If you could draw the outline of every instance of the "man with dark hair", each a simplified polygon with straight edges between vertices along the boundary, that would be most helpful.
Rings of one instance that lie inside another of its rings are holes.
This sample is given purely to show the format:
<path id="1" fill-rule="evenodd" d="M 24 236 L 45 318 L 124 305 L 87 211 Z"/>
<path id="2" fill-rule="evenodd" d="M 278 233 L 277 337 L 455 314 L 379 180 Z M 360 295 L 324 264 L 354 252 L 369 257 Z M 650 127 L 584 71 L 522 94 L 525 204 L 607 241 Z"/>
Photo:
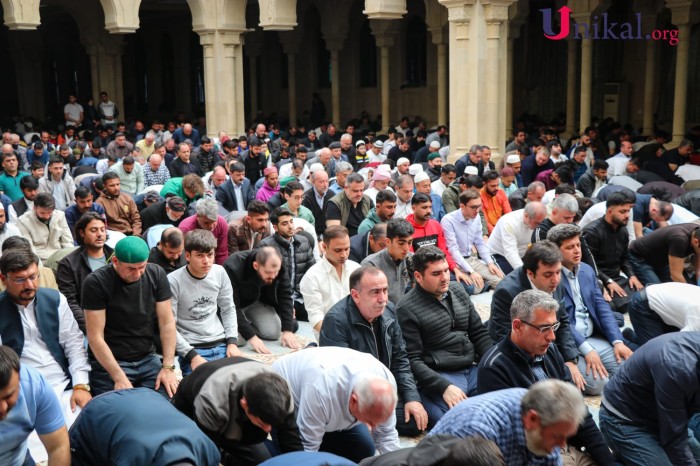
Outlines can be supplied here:
<path id="1" fill-rule="evenodd" d="M 132 152 L 133 148 L 133 144 L 127 140 L 125 134 L 122 132 L 117 132 L 114 137 L 114 140 L 107 144 L 105 151 L 108 156 L 111 155 L 115 156 L 119 160 L 123 158 Z"/>
<path id="2" fill-rule="evenodd" d="M 517 295 L 510 307 L 511 329 L 507 336 L 495 345 L 482 359 L 479 366 L 478 390 L 480 394 L 517 387 L 527 388 L 541 380 L 558 379 L 568 383 L 573 383 L 570 373 L 565 367 L 564 361 L 556 345 L 552 344 L 556 338 L 555 333 L 560 325 L 556 315 L 561 304 L 548 293 L 533 288 Z M 587 413 L 579 432 L 569 440 L 571 447 L 563 455 L 573 460 L 565 464 L 588 464 L 577 462 L 585 459 L 586 454 L 577 449 L 584 446 L 596 464 L 610 466 L 615 463 L 591 415 Z"/>
<path id="3" fill-rule="evenodd" d="M 308 321 L 308 316 L 304 304 L 304 300 L 299 287 L 304 274 L 316 263 L 313 252 L 313 243 L 303 234 L 296 234 L 292 212 L 283 207 L 274 210 L 270 216 L 270 221 L 276 234 L 263 239 L 260 243 L 260 247 L 269 246 L 276 248 L 283 260 L 283 266 L 290 279 L 292 290 L 293 303 L 296 314 L 298 320 Z M 297 191 L 300 197 L 301 192 Z"/>
<path id="4" fill-rule="evenodd" d="M 279 207 L 282 208 L 287 209 L 292 213 L 295 218 L 300 218 L 306 221 L 312 225 L 315 225 L 315 219 L 312 213 L 309 209 L 302 205 L 302 201 L 304 196 L 304 186 L 298 181 L 289 181 L 281 191 L 283 198 L 287 201 Z"/>
<path id="5" fill-rule="evenodd" d="M 431 183 L 431 192 L 441 197 L 448 187 L 455 181 L 457 177 L 456 172 L 456 167 L 452 164 L 446 164 L 441 167 L 440 175 L 439 179 L 436 180 Z"/>
<path id="6" fill-rule="evenodd" d="M 578 190 L 586 197 L 595 197 L 598 191 L 607 184 L 607 173 L 609 166 L 605 160 L 595 160 L 592 167 L 583 174 L 576 184 Z"/>
<path id="7" fill-rule="evenodd" d="M 375 207 L 370 210 L 367 216 L 359 226 L 357 234 L 361 235 L 373 229 L 374 226 L 381 223 L 386 223 L 394 217 L 397 199 L 395 194 L 389 189 L 377 191 Z"/>
<path id="8" fill-rule="evenodd" d="M 201 167 L 202 172 L 207 173 L 213 170 L 219 159 L 214 150 L 214 143 L 206 136 L 201 136 L 201 143 L 198 148 L 194 151 L 193 155 Z"/>
<path id="9" fill-rule="evenodd" d="M 482 161 L 483 154 L 483 150 L 481 146 L 477 144 L 471 146 L 467 154 L 464 155 L 455 162 L 456 172 L 457 176 L 460 177 L 464 174 L 465 170 L 468 166 L 476 167 L 478 172 L 477 174 L 480 178 L 484 172 L 484 165 Z"/>
<path id="10" fill-rule="evenodd" d="M 263 171 L 267 164 L 267 159 L 261 148 L 263 142 L 253 136 L 248 142 L 248 149 L 240 154 L 245 168 L 245 176 L 254 186 L 258 180 L 263 177 Z"/>
<path id="11" fill-rule="evenodd" d="M 292 287 L 289 275 L 283 268 L 282 258 L 276 247 L 264 246 L 256 250 L 242 251 L 232 255 L 223 264 L 232 284 L 234 301 L 237 311 L 239 338 L 239 347 L 249 342 L 253 350 L 259 353 L 269 354 L 270 352 L 261 340 L 280 340 L 281 345 L 293 349 L 299 349 L 300 345 L 293 333 L 297 327 L 294 315 Z"/>
<path id="12" fill-rule="evenodd" d="M 512 211 L 505 192 L 499 188 L 499 174 L 495 171 L 490 171 L 483 176 L 484 182 L 484 187 L 480 190 L 483 213 L 486 219 L 489 233 L 491 233 L 497 222 L 503 215 Z"/>
<path id="13" fill-rule="evenodd" d="M 554 164 L 550 159 L 550 153 L 548 148 L 544 147 L 535 154 L 529 155 L 522 160 L 520 173 L 522 177 L 523 185 L 527 186 L 531 183 L 536 180 L 537 175 L 542 171 L 554 168 Z"/>
<path id="14" fill-rule="evenodd" d="M 444 233 L 447 249 L 455 261 L 457 267 L 467 275 L 464 279 L 466 284 L 473 287 L 473 292 L 477 294 L 490 287 L 495 288 L 502 279 L 503 274 L 491 257 L 491 253 L 483 238 L 482 222 L 479 214 L 483 198 L 477 189 L 468 189 L 459 194 L 460 208 L 444 217 L 440 223 Z M 478 255 L 473 253 L 475 247 Z"/>
<path id="15" fill-rule="evenodd" d="M 211 232 L 202 229 L 190 232 L 185 238 L 185 255 L 188 265 L 168 274 L 172 295 L 171 301 L 176 321 L 177 338 L 176 351 L 180 358 L 180 366 L 185 376 L 205 362 L 222 358 L 241 355 L 237 345 L 238 334 L 236 312 L 230 280 L 223 267 L 214 263 L 216 240 Z"/>
<path id="16" fill-rule="evenodd" d="M 35 464 L 27 448 L 27 440 L 30 432 L 36 431 L 48 454 L 49 463 L 53 466 L 69 466 L 71 462 L 70 444 L 61 407 L 51 387 L 39 371 L 25 364 L 21 364 L 18 355 L 8 346 L 0 346 L 0 420 L 0 430 L 3 434 L 3 440 L 0 446 L 0 463 L 15 466 Z"/>
<path id="17" fill-rule="evenodd" d="M 113 172 L 108 172 L 103 175 L 104 190 L 96 202 L 104 207 L 109 229 L 121 232 L 126 235 L 140 236 L 142 232 L 141 218 L 137 207 L 133 199 L 128 194 L 122 193 L 120 188 L 121 184 L 119 176 Z"/>
<path id="18" fill-rule="evenodd" d="M 374 205 L 370 198 L 364 194 L 365 185 L 362 176 L 356 173 L 352 173 L 347 177 L 344 190 L 335 196 L 329 201 L 325 212 L 326 220 L 326 227 L 337 225 L 342 225 L 348 229 L 350 236 L 356 235 L 359 226 L 367 216 Z"/>
<path id="19" fill-rule="evenodd" d="M 488 324 L 489 332 L 494 341 L 499 341 L 506 337 L 511 328 L 510 310 L 513 299 L 524 290 L 537 289 L 552 295 L 561 304 L 557 316 L 560 326 L 555 332 L 557 346 L 572 375 L 574 381 L 582 391 L 584 387 L 583 378 L 577 368 L 578 358 L 577 348 L 573 337 L 569 319 L 563 300 L 564 289 L 561 284 L 561 253 L 556 245 L 548 241 L 542 241 L 532 245 L 523 258 L 523 265 L 507 275 L 495 289 L 491 304 L 491 312 Z"/>
<path id="20" fill-rule="evenodd" d="M 80 186 L 75 189 L 75 204 L 71 205 L 65 212 L 66 221 L 71 232 L 74 236 L 74 240 L 78 245 L 78 239 L 75 233 L 75 225 L 81 216 L 89 212 L 93 212 L 105 218 L 106 218 L 104 207 L 101 205 L 93 202 L 93 196 L 91 190 L 84 186 Z"/>
<path id="21" fill-rule="evenodd" d="M 23 197 L 11 203 L 6 214 L 10 223 L 16 223 L 17 219 L 29 210 L 32 210 L 34 201 L 38 192 L 39 184 L 37 179 L 32 176 L 25 176 L 20 179 L 19 184 Z"/>
<path id="22" fill-rule="evenodd" d="M 225 209 L 229 212 L 246 210 L 250 202 L 255 199 L 255 194 L 251 186 L 251 182 L 245 176 L 246 169 L 244 164 L 240 162 L 234 162 L 229 165 L 229 179 L 221 185 L 219 187 L 216 192 L 216 199 L 221 205 Z"/>
<path id="23" fill-rule="evenodd" d="M 246 466 L 254 466 L 270 458 L 270 453 L 263 443 L 272 429 L 276 430 L 276 438 L 282 453 L 303 450 L 294 414 L 294 405 L 289 386 L 283 378 L 276 374 L 266 365 L 259 362 L 238 357 L 232 357 L 205 363 L 183 380 L 173 401 L 174 406 L 196 422 L 197 426 L 231 457 L 222 463 Z"/>
<path id="24" fill-rule="evenodd" d="M 203 197 L 207 192 L 201 177 L 196 174 L 190 174 L 180 178 L 172 178 L 166 182 L 160 192 L 161 197 L 167 199 L 174 195 L 179 197 L 185 201 L 188 206 L 193 202 Z"/>
<path id="25" fill-rule="evenodd" d="M 700 226 L 695 223 L 685 223 L 668 226 L 652 232 L 647 235 L 637 239 L 629 246 L 629 258 L 633 271 L 643 286 L 654 284 L 672 282 L 687 283 L 684 273 L 685 259 L 695 254 L 694 268 L 696 273 L 696 277 L 700 277 Z"/>
<path id="26" fill-rule="evenodd" d="M 30 240 L 37 254 L 42 261 L 48 260 L 51 255 L 64 248 L 69 248 L 73 246 L 73 237 L 66 221 L 64 212 L 55 209 L 55 201 L 51 194 L 45 193 L 39 193 L 35 199 L 33 211 L 28 211 L 18 219 L 17 225 L 23 236 Z"/>
<path id="27" fill-rule="evenodd" d="M 476 395 L 477 371 L 476 364 L 494 343 L 463 287 L 450 281 L 449 266 L 444 252 L 434 246 L 423 246 L 413 257 L 415 287 L 402 298 L 397 307 L 396 311 L 404 338 L 413 373 L 417 381 L 422 400 L 429 416 L 430 426 L 434 425 L 447 411 L 469 396 Z"/>
<path id="28" fill-rule="evenodd" d="M 132 155 L 127 155 L 118 163 L 109 168 L 109 171 L 117 173 L 120 179 L 122 190 L 133 197 L 143 192 L 144 188 L 144 177 L 143 170 L 141 163 L 137 163 Z"/>
<path id="29" fill-rule="evenodd" d="M 579 352 L 578 368 L 584 377 L 586 387 L 584 393 L 590 395 L 599 395 L 608 379 L 608 374 L 613 375 L 619 370 L 620 364 L 631 356 L 632 352 L 625 344 L 612 310 L 603 297 L 598 284 L 594 269 L 587 264 L 581 262 L 581 228 L 573 224 L 561 224 L 552 228 L 548 234 L 548 239 L 559 247 L 562 257 L 562 281 L 565 289 L 564 302 L 570 321 L 576 324 L 570 328 Z"/>
<path id="30" fill-rule="evenodd" d="M 84 344 L 84 336 L 80 331 L 65 297 L 55 290 L 38 287 L 38 274 L 39 259 L 33 252 L 23 249 L 16 249 L 5 252 L 0 260 L 0 278 L 7 289 L 0 294 L 0 340 L 18 354 L 22 363 L 35 368 L 44 376 L 54 392 L 61 395 L 59 400 L 69 427 L 76 418 L 76 406 L 82 407 L 91 400 L 88 375 L 90 369 Z M 30 450 L 36 462 L 46 461 L 46 454 L 42 447 L 30 437 Z"/>
<path id="31" fill-rule="evenodd" d="M 149 251 L 146 242 L 137 237 L 128 237 L 120 240 L 116 245 L 111 266 L 101 268 L 87 276 L 82 291 L 82 306 L 85 312 L 90 361 L 92 368 L 90 380 L 95 394 L 136 387 L 145 387 L 157 390 L 172 397 L 177 389 L 178 383 L 174 373 L 174 361 L 176 337 L 175 323 L 170 302 L 171 292 L 167 277 L 162 268 L 147 262 Z M 158 322 L 163 357 L 162 361 L 154 351 L 155 320 Z"/>
<path id="32" fill-rule="evenodd" d="M 247 212 L 247 216 L 230 222 L 228 228 L 228 241 L 229 253 L 232 254 L 241 251 L 245 251 L 253 249 L 257 247 L 261 240 L 269 236 L 271 232 L 269 221 L 270 210 L 267 204 L 253 199 L 249 204 Z"/>
<path id="33" fill-rule="evenodd" d="M 16 225 L 12 224 L 7 221 L 6 213 L 4 207 L 2 203 L 0 203 L 0 248 L 4 242 L 10 238 L 17 236 L 21 236 L 21 233 L 19 229 Z"/>
<path id="34" fill-rule="evenodd" d="M 77 222 L 74 231 L 79 248 L 69 254 L 58 262 L 56 274 L 56 279 L 59 291 L 64 295 L 82 332 L 86 333 L 84 312 L 81 303 L 81 294 L 84 281 L 90 273 L 103 267 L 107 264 L 113 252 L 112 248 L 106 245 L 106 226 L 104 217 L 95 212 L 86 212 Z"/>
<path id="35" fill-rule="evenodd" d="M 322 259 L 312 266 L 303 277 L 299 285 L 311 326 L 316 332 L 320 331 L 324 316 L 334 304 L 349 294 L 349 277 L 354 270 L 360 267 L 359 263 L 349 260 L 351 247 L 350 240 L 347 229 L 340 224 L 326 229 L 323 235 L 323 240 L 320 244 L 323 255 Z"/>
<path id="36" fill-rule="evenodd" d="M 189 174 L 195 174 L 203 178 L 204 173 L 196 158 L 191 158 L 191 148 L 186 142 L 180 142 L 177 147 L 177 158 L 170 163 L 169 167 L 171 178 L 183 177 Z"/>
<path id="37" fill-rule="evenodd" d="M 52 156 L 48 165 L 48 173 L 39 180 L 39 187 L 38 192 L 51 194 L 55 200 L 57 209 L 64 211 L 75 202 L 74 193 L 76 187 L 73 179 L 64 168 L 64 161 L 58 156 Z"/>
<path id="38" fill-rule="evenodd" d="M 178 196 L 171 196 L 166 200 L 153 203 L 140 212 L 143 232 L 156 225 L 168 225 L 179 226 L 184 217 L 185 212 L 187 208 L 186 203 Z"/>
<path id="39" fill-rule="evenodd" d="M 361 266 L 350 275 L 350 295 L 335 304 L 326 314 L 320 334 L 319 342 L 321 346 L 347 347 L 362 352 L 371 354 L 390 369 L 396 380 L 399 393 L 399 401 L 396 406 L 397 430 L 401 435 L 415 436 L 427 428 L 428 417 L 420 402 L 420 397 L 412 374 L 401 331 L 394 309 L 394 304 L 388 301 L 388 279 L 381 270 L 373 266 Z M 396 220 L 401 223 L 406 220 Z"/>
<path id="40" fill-rule="evenodd" d="M 611 298 L 610 305 L 613 310 L 623 313 L 627 310 L 629 300 L 633 292 L 641 290 L 643 286 L 636 276 L 630 262 L 628 253 L 629 237 L 626 227 L 630 219 L 630 214 L 634 205 L 634 199 L 621 192 L 611 193 L 606 202 L 606 210 L 604 216 L 590 223 L 584 227 L 582 236 L 595 260 L 599 276 Z"/>
<path id="41" fill-rule="evenodd" d="M 160 266 L 168 274 L 186 265 L 185 255 L 183 255 L 184 247 L 184 235 L 182 231 L 176 227 L 169 227 L 162 231 L 160 240 L 157 245 L 150 249 L 148 262 Z"/>
<path id="42" fill-rule="evenodd" d="M 28 176 L 28 173 L 19 170 L 19 162 L 15 151 L 2 154 L 2 167 L 3 171 L 0 175 L 0 194 L 6 194 L 13 202 L 22 198 L 23 194 L 20 188 L 20 182 L 23 177 Z"/>
<path id="43" fill-rule="evenodd" d="M 383 271 L 388 281 L 388 297 L 393 304 L 397 304 L 404 295 L 413 281 L 409 271 L 408 258 L 412 248 L 414 230 L 411 224 L 404 219 L 393 219 L 386 224 L 386 237 L 387 247 L 376 253 L 367 256 L 362 262 L 363 266 L 374 266 Z"/>
<path id="44" fill-rule="evenodd" d="M 327 173 L 322 169 L 311 172 L 310 181 L 313 187 L 305 192 L 302 204 L 310 210 L 315 219 L 315 227 L 317 235 L 321 236 L 326 227 L 326 219 L 325 214 L 328 202 L 336 195 L 329 188 L 329 178 Z"/>

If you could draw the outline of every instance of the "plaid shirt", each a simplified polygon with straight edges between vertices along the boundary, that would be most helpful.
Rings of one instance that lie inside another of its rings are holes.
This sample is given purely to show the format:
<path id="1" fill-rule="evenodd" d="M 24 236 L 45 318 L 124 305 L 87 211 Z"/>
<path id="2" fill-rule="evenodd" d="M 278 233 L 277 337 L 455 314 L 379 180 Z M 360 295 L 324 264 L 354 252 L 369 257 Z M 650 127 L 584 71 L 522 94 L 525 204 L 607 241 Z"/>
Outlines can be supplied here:
<path id="1" fill-rule="evenodd" d="M 144 186 L 146 187 L 154 185 L 162 185 L 166 183 L 170 178 L 170 174 L 168 169 L 165 164 L 166 163 L 161 163 L 159 169 L 155 172 L 153 172 L 149 164 L 145 164 L 143 168 L 144 182 Z"/>
<path id="2" fill-rule="evenodd" d="M 269 231 L 259 234 L 254 235 L 245 222 L 245 218 L 242 218 L 229 223 L 228 234 L 228 245 L 229 255 L 241 251 L 246 251 L 258 247 L 260 241 L 270 235 Z"/>
<path id="3" fill-rule="evenodd" d="M 428 435 L 449 434 L 462 438 L 469 436 L 476 435 L 492 440 L 497 444 L 508 466 L 523 465 L 536 466 L 561 466 L 562 464 L 558 446 L 550 455 L 543 457 L 536 456 L 527 449 L 521 411 L 521 400 L 528 390 L 521 388 L 513 388 L 488 393 L 475 397 L 471 397 L 460 403 L 445 414 Z"/>

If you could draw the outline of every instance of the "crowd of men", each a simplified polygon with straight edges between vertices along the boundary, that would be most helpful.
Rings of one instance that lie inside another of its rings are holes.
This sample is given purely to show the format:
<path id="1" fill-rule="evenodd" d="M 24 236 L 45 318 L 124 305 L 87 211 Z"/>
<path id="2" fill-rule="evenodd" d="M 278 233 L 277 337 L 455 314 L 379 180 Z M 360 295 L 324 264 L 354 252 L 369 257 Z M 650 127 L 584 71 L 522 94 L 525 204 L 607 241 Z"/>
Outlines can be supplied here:
<path id="1" fill-rule="evenodd" d="M 700 461 L 700 371 L 700 217 L 700 191 L 679 186 L 694 164 L 692 140 L 664 152 L 658 139 L 633 143 L 632 135 L 613 124 L 606 135 L 590 127 L 565 151 L 551 129 L 532 139 L 519 130 L 498 164 L 487 146 L 477 145 L 450 164 L 446 126 L 430 133 L 405 118 L 385 136 L 327 124 L 310 130 L 256 124 L 245 137 L 204 137 L 191 125 L 135 124 L 128 132 L 105 93 L 102 123 L 95 131 L 77 131 L 85 115 L 70 101 L 64 130 L 55 142 L 46 131 L 24 146 L 17 134 L 3 133 L 0 208 L 0 464 L 23 466 L 47 460 L 52 464 L 272 465 L 279 464 L 447 465 L 458 464 L 646 464 L 690 465 Z M 266 355 L 272 340 L 293 351 L 268 365 L 243 357 L 241 346 Z M 469 296 L 493 290 L 489 320 L 484 323 Z M 583 395 L 603 395 L 599 428 L 585 406 Z M 398 435 L 415 436 L 430 433 L 415 449 L 401 450 Z M 297 335 L 300 322 L 307 322 L 317 340 L 304 347 Z"/>

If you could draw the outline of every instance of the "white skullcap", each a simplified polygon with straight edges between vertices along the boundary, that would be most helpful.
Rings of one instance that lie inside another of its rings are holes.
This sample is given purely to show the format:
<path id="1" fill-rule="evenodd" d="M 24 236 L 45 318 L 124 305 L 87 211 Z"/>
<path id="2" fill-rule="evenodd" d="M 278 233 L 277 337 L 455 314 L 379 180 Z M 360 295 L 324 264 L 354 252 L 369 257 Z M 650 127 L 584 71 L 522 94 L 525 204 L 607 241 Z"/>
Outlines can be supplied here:
<path id="1" fill-rule="evenodd" d="M 410 160 L 404 157 L 400 157 L 397 162 L 397 166 L 402 165 L 406 163 L 410 163 Z"/>
<path id="2" fill-rule="evenodd" d="M 420 164 L 414 164 L 409 167 L 409 174 L 414 176 L 422 172 L 423 172 L 423 166 Z"/>
<path id="3" fill-rule="evenodd" d="M 465 169 L 464 174 L 469 175 L 478 175 L 478 171 L 477 167 L 473 166 L 467 166 Z"/>
<path id="4" fill-rule="evenodd" d="M 421 172 L 414 176 L 414 183 L 416 183 L 416 184 L 426 180 L 430 180 L 430 178 L 428 174 L 426 172 L 422 171 Z"/>
<path id="5" fill-rule="evenodd" d="M 521 161 L 520 156 L 516 154 L 512 154 L 514 155 L 509 155 L 506 160 L 506 163 L 509 164 L 513 164 L 517 163 Z"/>
<path id="6" fill-rule="evenodd" d="M 325 169 L 321 163 L 314 163 L 310 166 L 309 170 L 312 174 L 318 171 L 324 171 Z"/>

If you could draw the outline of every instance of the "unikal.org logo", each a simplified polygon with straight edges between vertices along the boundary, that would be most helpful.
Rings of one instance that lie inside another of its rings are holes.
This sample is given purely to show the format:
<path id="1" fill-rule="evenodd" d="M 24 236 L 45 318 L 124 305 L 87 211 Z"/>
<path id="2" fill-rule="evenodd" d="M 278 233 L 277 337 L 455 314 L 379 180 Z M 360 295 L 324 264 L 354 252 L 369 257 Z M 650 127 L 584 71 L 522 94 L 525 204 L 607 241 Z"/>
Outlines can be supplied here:
<path id="1" fill-rule="evenodd" d="M 565 5 L 558 10 L 560 27 L 559 33 L 555 33 L 554 28 L 553 12 L 551 8 L 538 10 L 542 13 L 544 37 L 551 40 L 562 40 L 571 36 L 574 39 L 615 40 L 647 40 L 666 41 L 672 46 L 676 46 L 678 42 L 678 29 L 655 29 L 645 35 L 642 31 L 642 13 L 634 13 L 635 20 L 631 22 L 619 22 L 609 21 L 607 12 L 599 16 L 593 16 L 591 23 L 578 23 L 571 18 L 571 9 Z"/>

